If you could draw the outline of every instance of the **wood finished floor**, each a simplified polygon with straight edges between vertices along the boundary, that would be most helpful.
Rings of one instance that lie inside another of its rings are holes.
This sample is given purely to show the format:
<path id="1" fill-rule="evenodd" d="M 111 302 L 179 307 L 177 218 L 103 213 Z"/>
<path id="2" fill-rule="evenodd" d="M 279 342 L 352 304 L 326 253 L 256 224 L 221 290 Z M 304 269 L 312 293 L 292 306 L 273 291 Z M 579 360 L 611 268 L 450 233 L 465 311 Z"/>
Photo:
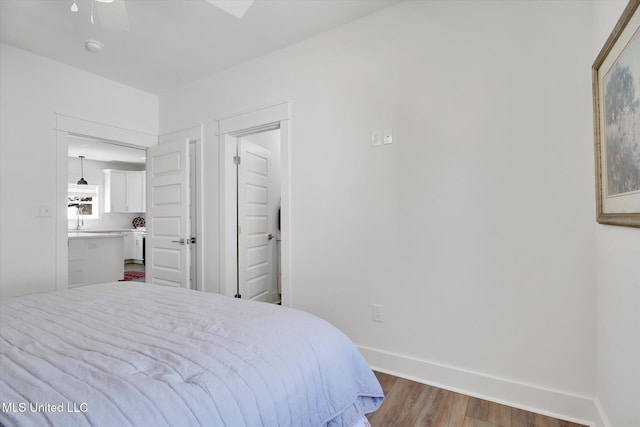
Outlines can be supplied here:
<path id="1" fill-rule="evenodd" d="M 370 424 L 374 427 L 396 426 L 401 427 L 537 427 L 585 427 L 581 425 L 545 416 L 430 386 L 379 372 L 375 372 L 385 394 L 385 399 L 379 410 L 368 416 Z"/>

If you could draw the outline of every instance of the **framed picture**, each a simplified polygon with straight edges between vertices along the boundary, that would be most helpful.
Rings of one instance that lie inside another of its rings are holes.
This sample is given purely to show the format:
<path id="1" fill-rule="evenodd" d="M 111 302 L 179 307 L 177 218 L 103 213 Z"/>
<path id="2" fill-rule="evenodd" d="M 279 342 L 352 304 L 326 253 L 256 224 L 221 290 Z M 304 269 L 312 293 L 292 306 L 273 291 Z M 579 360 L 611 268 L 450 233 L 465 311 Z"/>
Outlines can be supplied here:
<path id="1" fill-rule="evenodd" d="M 638 7 L 640 0 L 631 0 L 594 63 L 592 71 L 593 83 L 597 217 L 598 223 L 635 227 L 640 227 L 640 13 Z"/>

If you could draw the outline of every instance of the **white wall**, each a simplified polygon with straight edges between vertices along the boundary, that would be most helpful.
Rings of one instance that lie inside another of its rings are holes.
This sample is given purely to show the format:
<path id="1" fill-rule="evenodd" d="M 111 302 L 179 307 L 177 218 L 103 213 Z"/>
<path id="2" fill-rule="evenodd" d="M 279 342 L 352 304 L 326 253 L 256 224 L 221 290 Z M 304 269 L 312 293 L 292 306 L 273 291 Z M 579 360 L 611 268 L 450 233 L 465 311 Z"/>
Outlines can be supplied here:
<path id="1" fill-rule="evenodd" d="M 56 141 L 54 129 L 54 112 L 156 135 L 158 130 L 158 100 L 155 96 L 1 43 L 0 48 L 0 143 L 0 262 L 0 296 L 4 297 L 44 291 L 55 290 L 56 235 Z M 36 217 L 33 212 L 39 204 L 51 208 L 52 217 Z"/>
<path id="2" fill-rule="evenodd" d="M 606 425 L 613 427 L 640 426 L 640 415 L 637 410 L 638 400 L 640 396 L 640 311 L 638 305 L 640 298 L 640 230 L 608 226 L 599 226 L 597 231 L 598 333 L 598 382 L 597 395 Z"/>
<path id="3" fill-rule="evenodd" d="M 139 171 L 145 171 L 145 164 L 140 164 L 117 162 L 107 162 L 84 159 L 84 176 L 90 185 L 98 185 L 98 196 L 99 202 L 98 206 L 99 218 L 96 219 L 84 218 L 84 229 L 130 229 L 134 228 L 132 222 L 134 218 L 140 216 L 144 218 L 145 213 L 135 213 L 105 212 L 105 178 L 104 169 L 109 169 Z M 74 184 L 78 181 L 81 171 L 80 159 L 71 157 L 68 160 L 68 174 L 69 178 L 68 182 Z M 77 217 L 68 218 L 68 228 L 71 229 L 75 228 L 77 224 Z"/>
<path id="4" fill-rule="evenodd" d="M 292 270 L 294 306 L 318 314 L 344 330 L 383 369 L 512 403 L 588 420 L 595 388 L 595 255 L 590 75 L 593 11 L 589 2 L 421 2 L 404 3 L 160 97 L 160 125 L 162 133 L 282 100 L 291 100 Z M 377 148 L 369 147 L 370 129 L 393 127 L 395 144 Z M 371 303 L 384 304 L 384 323 L 371 322 Z M 209 211 L 205 227 L 217 227 L 218 218 Z M 444 368 L 442 377 L 431 376 L 437 366 Z M 482 386 L 491 379 L 498 385 L 492 389 Z"/>
<path id="5" fill-rule="evenodd" d="M 639 307 L 640 295 L 640 229 L 596 225 L 597 306 L 597 397 L 601 410 L 602 424 L 611 427 L 640 426 L 640 415 L 637 409 L 638 399 L 640 395 L 640 311 Z M 594 2 L 595 17 L 593 59 L 597 55 L 616 23 L 626 5 L 627 1 Z"/>

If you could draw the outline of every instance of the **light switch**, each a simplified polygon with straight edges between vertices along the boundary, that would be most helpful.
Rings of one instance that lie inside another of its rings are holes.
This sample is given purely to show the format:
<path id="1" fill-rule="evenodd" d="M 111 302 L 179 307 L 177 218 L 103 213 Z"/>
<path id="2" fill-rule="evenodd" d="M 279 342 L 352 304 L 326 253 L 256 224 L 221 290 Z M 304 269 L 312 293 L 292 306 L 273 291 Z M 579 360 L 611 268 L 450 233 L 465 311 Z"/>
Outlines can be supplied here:
<path id="1" fill-rule="evenodd" d="M 371 131 L 371 146 L 378 146 L 382 145 L 382 131 L 379 129 L 375 129 Z"/>
<path id="2" fill-rule="evenodd" d="M 34 216 L 37 217 L 51 217 L 52 215 L 52 207 L 49 205 L 36 205 L 34 208 Z"/>
<path id="3" fill-rule="evenodd" d="M 383 142 L 385 145 L 388 144 L 392 144 L 393 142 L 392 129 L 388 128 L 390 129 L 384 129 L 384 133 Z"/>
<path id="4" fill-rule="evenodd" d="M 372 307 L 372 320 L 376 322 L 383 322 L 383 305 L 377 304 L 373 304 Z"/>

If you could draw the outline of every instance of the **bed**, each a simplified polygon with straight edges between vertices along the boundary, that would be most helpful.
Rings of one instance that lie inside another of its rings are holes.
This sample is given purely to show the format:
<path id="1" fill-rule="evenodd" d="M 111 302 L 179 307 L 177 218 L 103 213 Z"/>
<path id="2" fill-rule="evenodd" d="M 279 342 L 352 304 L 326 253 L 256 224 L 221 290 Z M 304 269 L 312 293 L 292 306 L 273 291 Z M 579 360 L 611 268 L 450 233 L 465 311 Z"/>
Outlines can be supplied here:
<path id="1" fill-rule="evenodd" d="M 234 299 L 212 294 L 134 282 L 122 282 L 95 285 L 55 292 L 0 300 L 0 423 L 5 426 L 233 426 L 346 426 L 367 425 L 363 415 L 375 411 L 384 399 L 381 387 L 362 357 L 347 337 L 328 323 L 307 313 L 275 305 Z"/>

